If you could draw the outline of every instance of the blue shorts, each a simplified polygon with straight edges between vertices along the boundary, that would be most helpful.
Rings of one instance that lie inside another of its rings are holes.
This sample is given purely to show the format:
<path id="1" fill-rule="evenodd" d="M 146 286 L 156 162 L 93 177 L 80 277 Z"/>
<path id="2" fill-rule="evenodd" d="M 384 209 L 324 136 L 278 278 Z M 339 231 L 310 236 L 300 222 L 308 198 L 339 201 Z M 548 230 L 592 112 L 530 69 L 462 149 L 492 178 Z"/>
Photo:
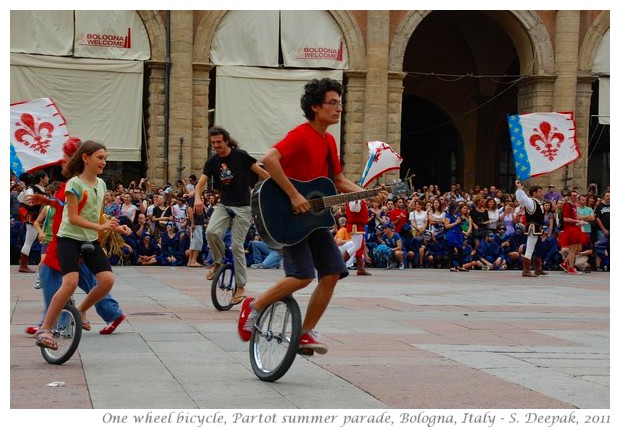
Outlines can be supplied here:
<path id="1" fill-rule="evenodd" d="M 302 241 L 292 246 L 287 246 L 283 248 L 283 265 L 286 277 L 293 277 L 303 279 L 312 279 L 316 277 L 315 270 L 320 280 L 324 275 L 336 274 L 340 274 L 340 280 L 349 274 L 340 251 L 330 230 L 321 228 L 314 231 Z"/>
<path id="2" fill-rule="evenodd" d="M 93 251 L 81 256 L 81 246 L 83 242 L 73 239 L 65 237 L 57 237 L 57 252 L 62 275 L 72 272 L 80 272 L 79 263 L 80 257 L 94 275 L 104 271 L 112 271 L 110 263 L 98 241 L 94 241 L 91 243 L 94 247 Z"/>

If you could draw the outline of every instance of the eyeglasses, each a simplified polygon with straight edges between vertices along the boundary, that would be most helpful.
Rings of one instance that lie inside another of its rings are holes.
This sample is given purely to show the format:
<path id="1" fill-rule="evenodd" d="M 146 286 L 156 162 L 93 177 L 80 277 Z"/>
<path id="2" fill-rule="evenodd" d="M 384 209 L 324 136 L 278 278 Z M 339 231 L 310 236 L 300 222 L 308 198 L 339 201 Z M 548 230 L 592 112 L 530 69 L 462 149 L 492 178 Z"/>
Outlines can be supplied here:
<path id="1" fill-rule="evenodd" d="M 331 101 L 326 101 L 321 104 L 327 104 L 333 107 L 341 107 L 343 106 L 341 101 L 335 100 L 329 100 Z"/>

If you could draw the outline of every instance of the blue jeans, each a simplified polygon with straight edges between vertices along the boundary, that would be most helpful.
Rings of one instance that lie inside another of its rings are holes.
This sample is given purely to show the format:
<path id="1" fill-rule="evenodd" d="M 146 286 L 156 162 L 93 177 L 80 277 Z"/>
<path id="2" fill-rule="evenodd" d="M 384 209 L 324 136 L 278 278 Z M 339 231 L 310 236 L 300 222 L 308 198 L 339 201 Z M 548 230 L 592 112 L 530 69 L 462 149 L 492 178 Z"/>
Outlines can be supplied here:
<path id="1" fill-rule="evenodd" d="M 262 268 L 266 269 L 273 268 L 277 268 L 282 260 L 282 255 L 275 250 L 270 248 L 265 242 L 254 240 L 256 241 L 252 241 L 252 248 L 253 264 L 261 264 Z"/>
<path id="2" fill-rule="evenodd" d="M 45 318 L 46 313 L 53 296 L 60 287 L 62 283 L 62 273 L 44 264 L 42 264 L 39 272 L 44 300 L 43 318 Z M 121 316 L 122 311 L 117 301 L 108 293 L 105 297 L 95 304 L 95 308 L 97 313 L 108 325 Z M 96 286 L 96 280 L 94 276 L 84 263 L 80 263 L 80 274 L 78 283 L 78 287 L 87 293 Z M 41 326 L 42 320 L 39 324 Z"/>

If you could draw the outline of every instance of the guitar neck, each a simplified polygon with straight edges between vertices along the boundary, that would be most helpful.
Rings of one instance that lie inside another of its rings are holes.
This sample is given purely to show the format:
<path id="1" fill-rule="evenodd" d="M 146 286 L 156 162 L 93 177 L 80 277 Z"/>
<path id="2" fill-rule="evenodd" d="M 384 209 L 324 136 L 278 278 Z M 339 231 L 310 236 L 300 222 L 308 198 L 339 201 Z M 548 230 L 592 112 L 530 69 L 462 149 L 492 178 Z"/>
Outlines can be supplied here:
<path id="1" fill-rule="evenodd" d="M 339 194 L 322 198 L 324 207 L 331 207 L 335 205 L 339 205 L 348 202 L 367 198 L 372 197 L 377 195 L 381 192 L 381 188 L 375 188 L 373 189 L 349 193 Z M 389 192 L 388 188 L 385 189 Z"/>

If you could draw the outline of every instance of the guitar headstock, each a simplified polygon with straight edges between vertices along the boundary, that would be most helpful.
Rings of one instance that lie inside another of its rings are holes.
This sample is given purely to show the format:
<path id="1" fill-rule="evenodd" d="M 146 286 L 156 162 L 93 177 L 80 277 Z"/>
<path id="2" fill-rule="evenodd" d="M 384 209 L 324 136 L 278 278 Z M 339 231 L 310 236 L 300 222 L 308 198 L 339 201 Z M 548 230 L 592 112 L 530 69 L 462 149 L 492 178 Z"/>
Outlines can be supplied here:
<path id="1" fill-rule="evenodd" d="M 387 190 L 393 194 L 397 194 L 404 193 L 408 192 L 410 190 L 409 187 L 408 183 L 399 179 L 397 180 L 396 180 L 390 184 L 386 184 L 386 190 Z"/>

